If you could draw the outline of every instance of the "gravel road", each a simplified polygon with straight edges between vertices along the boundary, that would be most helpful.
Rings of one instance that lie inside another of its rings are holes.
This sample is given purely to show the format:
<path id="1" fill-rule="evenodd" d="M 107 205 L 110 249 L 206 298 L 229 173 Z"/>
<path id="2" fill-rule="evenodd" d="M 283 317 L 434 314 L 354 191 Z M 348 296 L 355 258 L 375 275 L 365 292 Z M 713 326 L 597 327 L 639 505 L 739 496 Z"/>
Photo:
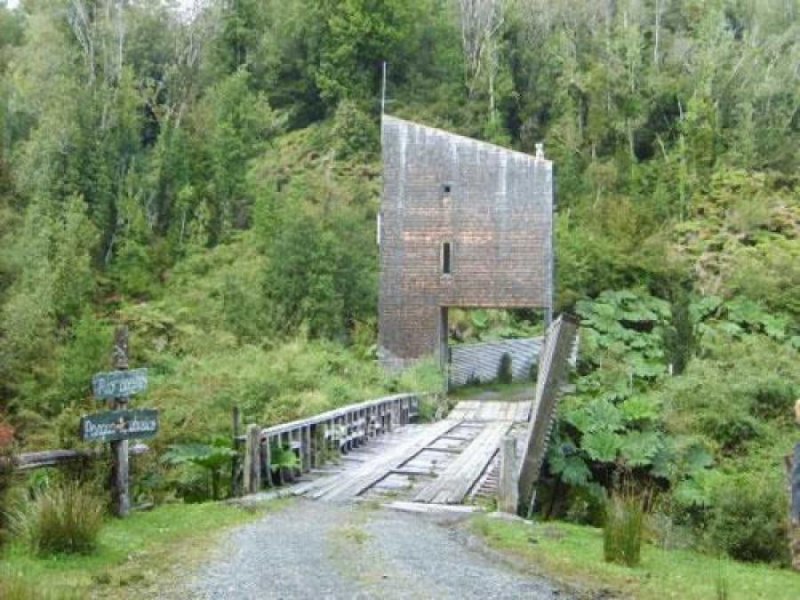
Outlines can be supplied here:
<path id="1" fill-rule="evenodd" d="M 543 579 L 515 570 L 475 542 L 459 528 L 453 526 L 453 517 L 412 514 L 360 506 L 298 500 L 285 509 L 267 515 L 259 521 L 231 531 L 203 565 L 185 583 L 178 583 L 177 597 L 203 599 L 444 599 L 546 599 L 567 597 Z"/>

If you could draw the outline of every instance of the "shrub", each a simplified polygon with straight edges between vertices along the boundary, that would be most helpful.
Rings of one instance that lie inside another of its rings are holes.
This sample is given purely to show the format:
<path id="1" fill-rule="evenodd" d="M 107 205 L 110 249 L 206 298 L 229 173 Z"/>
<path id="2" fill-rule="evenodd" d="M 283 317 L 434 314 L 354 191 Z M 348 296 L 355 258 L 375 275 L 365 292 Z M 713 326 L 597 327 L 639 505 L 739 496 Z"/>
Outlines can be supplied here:
<path id="1" fill-rule="evenodd" d="M 363 111 L 353 102 L 349 100 L 343 100 L 338 105 L 333 118 L 333 124 L 331 132 L 331 145 L 335 150 L 338 159 L 344 160 L 366 156 L 373 156 L 380 150 L 380 134 L 373 117 Z"/>
<path id="2" fill-rule="evenodd" d="M 792 406 L 797 395 L 795 387 L 792 383 L 776 376 L 768 378 L 763 381 L 757 381 L 752 391 L 753 399 L 752 411 L 755 415 L 765 418 L 785 418 L 791 414 Z"/>
<path id="3" fill-rule="evenodd" d="M 507 384 L 511 383 L 513 378 L 512 363 L 512 358 L 510 354 L 506 352 L 501 357 L 498 368 L 497 378 L 499 383 Z"/>
<path id="4" fill-rule="evenodd" d="M 12 459 L 12 450 L 14 431 L 10 426 L 0 422 L 0 547 L 3 544 L 5 531 L 4 530 L 7 512 L 6 508 L 7 492 L 11 483 L 12 471 L 9 465 Z"/>
<path id="5" fill-rule="evenodd" d="M 40 492 L 33 501 L 15 511 L 12 516 L 12 527 L 15 533 L 30 545 L 31 549 L 39 555 L 49 555 L 61 553 L 90 553 L 95 549 L 98 534 L 102 525 L 104 509 L 102 501 L 90 492 L 72 482 L 54 485 Z"/>
<path id="6" fill-rule="evenodd" d="M 697 418 L 701 431 L 719 443 L 723 451 L 729 453 L 735 453 L 741 451 L 744 447 L 746 442 L 762 437 L 765 428 L 763 424 L 756 419 L 733 406 L 721 407 L 716 412 L 710 411 L 700 415 Z"/>
<path id="7" fill-rule="evenodd" d="M 538 357 L 531 365 L 529 372 L 529 378 L 533 383 L 537 382 L 538 378 L 539 365 L 538 364 Z"/>
<path id="8" fill-rule="evenodd" d="M 745 473 L 718 478 L 711 491 L 711 509 L 707 522 L 707 539 L 715 550 L 725 552 L 735 559 L 749 561 L 779 562 L 785 565 L 788 561 L 788 547 L 785 526 L 787 512 L 785 488 L 780 476 L 769 477 L 766 473 Z"/>
<path id="9" fill-rule="evenodd" d="M 222 437 L 218 437 L 209 444 L 194 443 L 188 444 L 177 444 L 170 446 L 162 459 L 165 463 L 176 466 L 189 464 L 200 468 L 205 472 L 208 485 L 206 489 L 206 496 L 215 501 L 221 499 L 221 487 L 223 483 L 223 470 L 231 465 L 231 460 L 238 454 L 230 446 L 230 441 Z"/>
<path id="10" fill-rule="evenodd" d="M 645 514 L 643 498 L 630 489 L 619 492 L 614 492 L 607 501 L 605 520 L 603 531 L 605 561 L 619 563 L 632 567 L 639 564 L 644 527 L 644 518 Z"/>

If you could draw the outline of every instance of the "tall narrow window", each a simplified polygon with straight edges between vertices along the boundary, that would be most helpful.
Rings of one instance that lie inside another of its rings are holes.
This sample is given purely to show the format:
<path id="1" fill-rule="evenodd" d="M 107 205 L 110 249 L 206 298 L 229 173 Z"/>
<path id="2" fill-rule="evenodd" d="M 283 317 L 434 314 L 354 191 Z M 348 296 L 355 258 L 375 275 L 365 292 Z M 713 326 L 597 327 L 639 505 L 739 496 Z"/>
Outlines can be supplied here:
<path id="1" fill-rule="evenodd" d="M 451 246 L 450 242 L 444 242 L 442 246 L 442 274 L 451 274 Z"/>

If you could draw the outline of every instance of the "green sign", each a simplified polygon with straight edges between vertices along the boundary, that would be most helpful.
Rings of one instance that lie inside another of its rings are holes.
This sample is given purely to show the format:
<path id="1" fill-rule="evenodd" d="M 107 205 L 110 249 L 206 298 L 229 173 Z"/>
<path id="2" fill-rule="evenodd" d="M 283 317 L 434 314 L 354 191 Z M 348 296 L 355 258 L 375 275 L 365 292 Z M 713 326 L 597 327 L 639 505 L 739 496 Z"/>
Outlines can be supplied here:
<path id="1" fill-rule="evenodd" d="M 85 416 L 80 420 L 80 436 L 82 440 L 87 441 L 109 442 L 128 439 L 153 437 L 158 431 L 158 411 L 153 409 L 137 409 L 135 410 L 116 410 Z"/>
<path id="2" fill-rule="evenodd" d="M 128 397 L 143 391 L 147 388 L 148 382 L 146 368 L 100 373 L 93 376 L 92 380 L 92 384 L 95 397 L 99 399 L 116 398 Z"/>

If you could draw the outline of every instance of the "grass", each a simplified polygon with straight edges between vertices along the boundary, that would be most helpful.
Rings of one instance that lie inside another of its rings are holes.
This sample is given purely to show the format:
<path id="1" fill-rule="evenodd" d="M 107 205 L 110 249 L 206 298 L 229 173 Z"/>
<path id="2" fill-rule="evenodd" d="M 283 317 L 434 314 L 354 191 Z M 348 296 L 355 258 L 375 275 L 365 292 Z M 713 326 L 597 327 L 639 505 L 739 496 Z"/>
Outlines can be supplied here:
<path id="1" fill-rule="evenodd" d="M 156 584 L 179 560 L 183 568 L 199 562 L 220 531 L 227 527 L 251 521 L 265 509 L 247 510 L 221 503 L 163 505 L 150 512 L 135 513 L 127 519 L 109 521 L 100 532 L 96 553 L 88 555 L 58 555 L 47 558 L 34 557 L 21 542 L 12 544 L 5 549 L 0 570 L 0 591 L 5 586 L 20 590 L 34 588 L 37 592 L 30 597 L 43 598 L 87 597 L 89 590 L 94 593 L 103 588 L 116 598 L 130 597 L 138 589 Z M 272 510 L 282 505 L 281 501 L 268 504 L 267 510 Z"/>
<path id="2" fill-rule="evenodd" d="M 529 381 L 523 381 L 511 383 L 501 383 L 495 382 L 476 384 L 463 386 L 450 391 L 449 395 L 453 398 L 460 400 L 464 400 L 471 399 L 475 397 L 488 396 L 480 399 L 490 401 L 510 401 L 519 400 L 525 398 L 530 399 L 535 391 L 535 382 Z"/>
<path id="3" fill-rule="evenodd" d="M 350 543 L 360 546 L 369 540 L 369 533 L 359 526 L 350 524 L 352 525 L 348 525 L 342 526 L 336 529 L 334 533 L 337 537 Z"/>
<path id="4" fill-rule="evenodd" d="M 479 517 L 472 521 L 472 529 L 484 538 L 491 547 L 515 556 L 526 565 L 545 576 L 589 592 L 611 589 L 619 592 L 624 596 L 645 600 L 726 598 L 730 600 L 796 600 L 800 595 L 800 574 L 763 565 L 724 561 L 724 576 L 719 559 L 687 550 L 664 550 L 643 544 L 640 565 L 635 568 L 604 562 L 603 557 L 603 534 L 600 529 L 563 523 L 544 523 L 531 526 Z"/>

